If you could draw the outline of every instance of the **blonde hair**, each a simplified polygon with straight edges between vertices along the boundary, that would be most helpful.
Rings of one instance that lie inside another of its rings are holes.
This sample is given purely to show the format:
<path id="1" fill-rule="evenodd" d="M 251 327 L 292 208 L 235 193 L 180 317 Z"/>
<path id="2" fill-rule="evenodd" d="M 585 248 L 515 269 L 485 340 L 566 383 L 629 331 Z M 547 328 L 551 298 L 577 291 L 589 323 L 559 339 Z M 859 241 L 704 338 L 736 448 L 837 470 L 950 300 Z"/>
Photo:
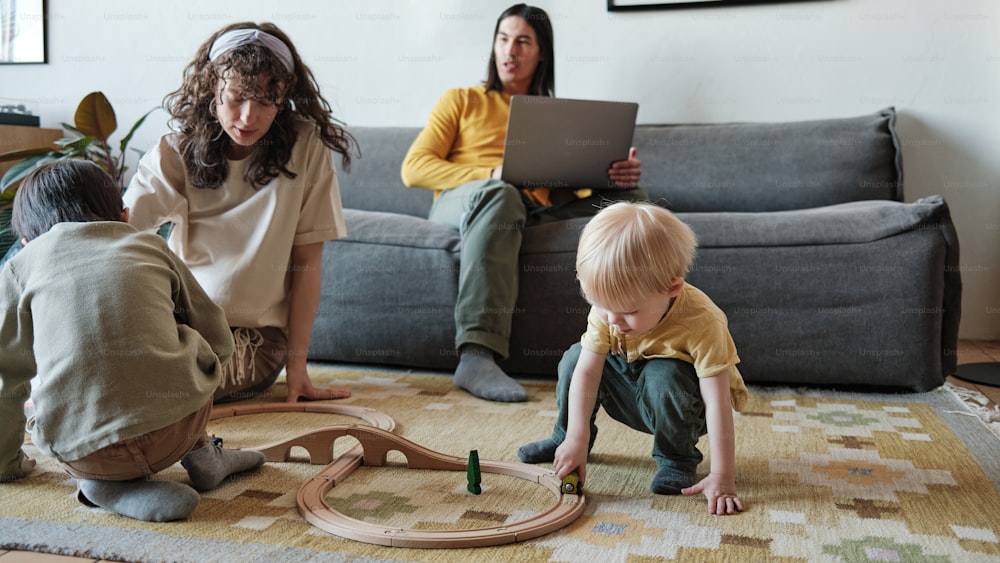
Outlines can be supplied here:
<path id="1" fill-rule="evenodd" d="M 578 278 L 588 300 L 613 310 L 624 311 L 638 299 L 649 295 L 668 292 L 678 279 L 686 275 L 694 258 L 697 245 L 696 237 L 691 228 L 666 209 L 651 203 L 617 202 L 602 209 L 583 229 L 578 247 L 576 266 Z"/>

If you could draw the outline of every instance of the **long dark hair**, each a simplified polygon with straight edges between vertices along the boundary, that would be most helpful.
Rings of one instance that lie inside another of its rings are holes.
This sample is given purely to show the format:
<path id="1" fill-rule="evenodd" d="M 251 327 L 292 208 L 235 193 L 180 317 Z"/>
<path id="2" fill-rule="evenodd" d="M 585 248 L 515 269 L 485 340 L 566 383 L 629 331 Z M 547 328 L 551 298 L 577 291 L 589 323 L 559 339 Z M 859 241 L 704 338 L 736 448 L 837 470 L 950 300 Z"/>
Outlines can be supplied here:
<path id="1" fill-rule="evenodd" d="M 518 16 L 524 19 L 534 30 L 542 56 L 537 66 L 528 91 L 529 95 L 554 96 L 554 68 L 555 64 L 554 55 L 554 36 L 549 16 L 545 11 L 540 8 L 523 4 L 516 4 L 503 12 L 497 20 L 493 36 L 487 73 L 486 87 L 487 91 L 495 90 L 502 92 L 503 86 L 496 69 L 496 57 L 494 48 L 500 23 L 507 17 Z"/>
<path id="2" fill-rule="evenodd" d="M 296 139 L 295 120 L 304 120 L 315 123 L 324 144 L 341 155 L 344 171 L 349 170 L 352 153 L 360 155 L 356 142 L 332 116 L 330 105 L 321 95 L 312 71 L 303 63 L 288 36 L 272 23 L 241 22 L 229 25 L 218 31 L 199 47 L 193 59 L 185 68 L 182 87 L 164 97 L 164 106 L 171 116 L 171 124 L 179 135 L 179 148 L 193 185 L 200 188 L 218 188 L 226 181 L 228 169 L 225 151 L 231 142 L 214 115 L 219 79 L 239 80 L 255 89 L 253 95 L 282 104 L 269 130 L 258 143 L 247 171 L 247 181 L 259 188 L 281 174 L 293 179 L 297 174 L 286 168 Z M 210 47 L 221 34 L 234 29 L 257 29 L 277 37 L 288 47 L 294 62 L 293 71 L 289 72 L 281 62 L 268 48 L 257 45 L 243 45 L 226 52 L 213 61 L 209 60 Z M 255 78 L 266 74 L 271 78 L 261 92 Z"/>
<path id="3" fill-rule="evenodd" d="M 81 159 L 65 159 L 44 164 L 35 169 L 25 177 L 15 195 L 12 213 L 12 228 L 19 237 L 30 241 L 47 232 L 59 222 L 120 221 L 123 209 L 120 188 L 107 172 L 92 161 Z"/>

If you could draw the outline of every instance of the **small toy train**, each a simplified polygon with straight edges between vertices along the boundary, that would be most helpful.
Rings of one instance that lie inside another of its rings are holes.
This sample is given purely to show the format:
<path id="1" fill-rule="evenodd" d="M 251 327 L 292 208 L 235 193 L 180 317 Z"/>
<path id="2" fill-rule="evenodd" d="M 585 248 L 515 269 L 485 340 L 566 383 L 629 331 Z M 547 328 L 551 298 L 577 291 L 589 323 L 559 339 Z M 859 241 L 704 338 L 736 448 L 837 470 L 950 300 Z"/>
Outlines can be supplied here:
<path id="1" fill-rule="evenodd" d="M 578 473 L 572 472 L 563 478 L 560 489 L 563 494 L 579 494 L 580 490 Z"/>

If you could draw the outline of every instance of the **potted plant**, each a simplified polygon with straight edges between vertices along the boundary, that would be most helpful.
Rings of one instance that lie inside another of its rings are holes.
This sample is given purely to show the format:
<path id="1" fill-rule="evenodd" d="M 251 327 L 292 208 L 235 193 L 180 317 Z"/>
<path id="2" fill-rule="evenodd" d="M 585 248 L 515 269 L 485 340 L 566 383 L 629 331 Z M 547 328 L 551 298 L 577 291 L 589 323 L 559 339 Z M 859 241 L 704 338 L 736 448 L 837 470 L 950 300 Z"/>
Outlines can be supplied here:
<path id="1" fill-rule="evenodd" d="M 113 107 L 102 92 L 92 92 L 85 96 L 76 109 L 73 126 L 62 122 L 62 127 L 69 132 L 68 136 L 56 141 L 57 149 L 42 147 L 12 151 L 0 154 L 0 161 L 18 161 L 0 179 L 0 257 L 4 256 L 15 241 L 10 226 L 10 213 L 15 192 L 20 181 L 32 170 L 43 163 L 68 158 L 83 158 L 97 163 L 112 176 L 121 189 L 125 189 L 126 151 L 133 134 L 156 108 L 151 109 L 139 118 L 121 141 L 116 154 L 109 141 L 111 135 L 117 128 L 117 120 Z"/>

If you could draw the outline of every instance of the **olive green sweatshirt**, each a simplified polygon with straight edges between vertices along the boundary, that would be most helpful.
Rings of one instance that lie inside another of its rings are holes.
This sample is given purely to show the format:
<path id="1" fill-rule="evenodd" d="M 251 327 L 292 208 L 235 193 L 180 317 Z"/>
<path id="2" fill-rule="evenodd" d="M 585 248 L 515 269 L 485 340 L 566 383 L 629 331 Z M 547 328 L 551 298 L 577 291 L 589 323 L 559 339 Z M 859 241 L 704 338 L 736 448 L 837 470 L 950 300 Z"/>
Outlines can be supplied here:
<path id="1" fill-rule="evenodd" d="M 184 265 L 156 234 L 139 232 L 129 224 L 116 222 L 60 223 L 32 241 L 0 270 L 0 480 L 20 478 L 25 421 L 24 403 L 30 395 L 36 412 L 31 441 L 44 453 L 60 461 L 78 460 L 108 445 L 170 425 L 207 404 L 219 383 L 221 368 L 233 355 L 232 335 L 222 309 L 211 301 Z"/>

